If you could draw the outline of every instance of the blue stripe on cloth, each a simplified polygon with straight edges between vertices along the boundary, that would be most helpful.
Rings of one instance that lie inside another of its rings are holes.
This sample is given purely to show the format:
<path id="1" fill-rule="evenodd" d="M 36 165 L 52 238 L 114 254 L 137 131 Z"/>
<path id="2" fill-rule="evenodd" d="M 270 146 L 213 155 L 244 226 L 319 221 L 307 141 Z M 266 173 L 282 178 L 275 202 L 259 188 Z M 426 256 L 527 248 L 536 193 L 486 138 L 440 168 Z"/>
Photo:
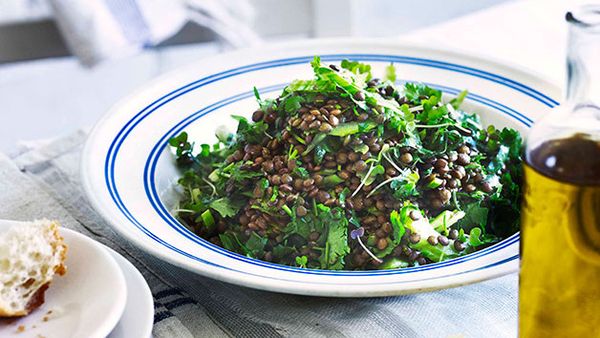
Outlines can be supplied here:
<path id="1" fill-rule="evenodd" d="M 163 320 L 174 316 L 174 314 L 170 311 L 162 311 L 160 312 L 156 312 L 154 316 L 154 324 L 156 324 Z"/>
<path id="2" fill-rule="evenodd" d="M 191 298 L 187 297 L 183 297 L 185 298 L 180 298 L 163 304 L 165 308 L 169 309 L 167 310 L 172 310 L 176 308 L 181 306 L 191 304 L 196 306 L 197 302 Z"/>
<path id="3" fill-rule="evenodd" d="M 155 299 L 158 299 L 175 295 L 183 295 L 183 292 L 178 288 L 170 288 L 168 289 L 162 290 L 153 295 Z"/>

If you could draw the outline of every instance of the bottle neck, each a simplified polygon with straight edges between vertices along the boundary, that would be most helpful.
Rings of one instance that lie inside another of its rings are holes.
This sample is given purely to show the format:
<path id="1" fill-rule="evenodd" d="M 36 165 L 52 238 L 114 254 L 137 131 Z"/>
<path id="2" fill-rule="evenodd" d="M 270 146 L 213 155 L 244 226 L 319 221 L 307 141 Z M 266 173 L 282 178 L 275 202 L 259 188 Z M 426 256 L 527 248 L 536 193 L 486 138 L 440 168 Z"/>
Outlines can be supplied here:
<path id="1" fill-rule="evenodd" d="M 570 24 L 569 31 L 569 40 L 567 56 L 567 103 L 574 105 L 593 105 L 600 108 L 600 5 L 591 15 L 589 11 L 576 13 L 567 13 L 567 20 Z"/>

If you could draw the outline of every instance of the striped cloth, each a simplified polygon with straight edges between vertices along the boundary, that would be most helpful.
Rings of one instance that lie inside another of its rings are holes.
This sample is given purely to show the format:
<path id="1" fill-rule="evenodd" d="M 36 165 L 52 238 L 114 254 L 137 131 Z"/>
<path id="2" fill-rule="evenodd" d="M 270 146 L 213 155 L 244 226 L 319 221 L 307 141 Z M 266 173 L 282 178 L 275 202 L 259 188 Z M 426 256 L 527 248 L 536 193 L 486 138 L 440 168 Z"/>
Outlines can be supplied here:
<path id="1" fill-rule="evenodd" d="M 361 337 L 366 335 L 377 337 L 515 337 L 517 333 L 517 275 L 512 275 L 469 286 L 441 291 L 407 296 L 364 299 L 338 299 L 278 294 L 231 285 L 199 276 L 168 264 L 145 254 L 116 235 L 86 201 L 79 179 L 80 150 L 87 134 L 81 131 L 67 137 L 44 143 L 28 143 L 19 154 L 10 158 L 0 153 L 0 219 L 28 220 L 45 217 L 59 220 L 63 226 L 76 230 L 116 250 L 134 264 L 144 275 L 153 293 L 155 305 L 154 337 L 218 337 L 222 336 L 249 337 Z"/>

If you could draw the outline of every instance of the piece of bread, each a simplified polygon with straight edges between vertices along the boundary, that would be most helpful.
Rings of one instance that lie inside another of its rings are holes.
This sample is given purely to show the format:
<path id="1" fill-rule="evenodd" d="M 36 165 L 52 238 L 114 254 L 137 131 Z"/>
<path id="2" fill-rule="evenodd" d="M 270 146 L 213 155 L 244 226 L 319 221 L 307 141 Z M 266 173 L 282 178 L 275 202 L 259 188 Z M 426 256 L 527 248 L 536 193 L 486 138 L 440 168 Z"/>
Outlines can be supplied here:
<path id="1" fill-rule="evenodd" d="M 44 294 L 55 274 L 62 275 L 66 273 L 65 261 L 67 248 L 58 231 L 59 226 L 57 222 L 45 220 L 40 220 L 32 222 L 14 224 L 9 230 L 0 234 L 0 317 L 17 317 L 26 315 L 44 303 Z"/>

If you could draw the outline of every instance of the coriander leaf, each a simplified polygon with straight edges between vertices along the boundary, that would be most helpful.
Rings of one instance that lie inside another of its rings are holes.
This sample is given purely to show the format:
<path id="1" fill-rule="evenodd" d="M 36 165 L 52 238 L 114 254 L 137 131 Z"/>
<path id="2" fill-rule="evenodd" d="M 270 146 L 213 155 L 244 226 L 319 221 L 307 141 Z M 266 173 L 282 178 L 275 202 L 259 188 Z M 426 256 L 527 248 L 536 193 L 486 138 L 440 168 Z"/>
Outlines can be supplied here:
<path id="1" fill-rule="evenodd" d="M 189 165 L 193 160 L 191 155 L 193 148 L 193 144 L 188 141 L 188 134 L 185 132 L 181 132 L 180 134 L 168 140 L 170 146 L 175 148 L 177 159 L 177 163 L 181 165 Z"/>
<path id="2" fill-rule="evenodd" d="M 241 116 L 233 115 L 231 117 L 238 121 L 238 125 L 236 137 L 239 144 L 245 142 L 254 144 L 259 143 L 266 137 L 265 134 L 268 129 L 268 125 L 262 121 L 252 124 L 250 124 L 246 118 Z"/>
<path id="3" fill-rule="evenodd" d="M 326 238 L 325 249 L 319 259 L 320 265 L 322 269 L 340 270 L 344 268 L 344 258 L 350 251 L 348 244 L 348 236 L 347 232 L 348 226 L 348 221 L 344 216 L 344 211 L 340 208 L 333 208 L 329 211 L 324 211 L 325 209 L 319 211 L 320 216 L 317 221 L 322 223 L 327 232 Z"/>
<path id="4" fill-rule="evenodd" d="M 235 215 L 239 212 L 240 206 L 235 204 L 227 197 L 222 197 L 211 202 L 209 205 L 210 208 L 218 212 L 223 218 L 236 216 Z"/>
<path id="5" fill-rule="evenodd" d="M 259 257 L 263 252 L 264 254 L 264 248 L 268 241 L 268 239 L 260 236 L 255 232 L 252 232 L 252 233 L 248 240 L 247 240 L 245 245 L 250 254 L 254 257 Z"/>
<path id="6" fill-rule="evenodd" d="M 228 250 L 235 252 L 246 254 L 247 254 L 247 249 L 242 245 L 241 244 L 235 233 L 231 233 L 227 232 L 225 233 L 219 234 L 219 238 L 223 247 Z"/>
<path id="7" fill-rule="evenodd" d="M 344 60 L 342 60 L 341 65 L 342 68 L 348 70 L 353 73 L 358 75 L 362 74 L 366 75 L 365 80 L 366 81 L 370 80 L 372 78 L 371 71 L 371 66 L 368 64 L 361 63 L 356 61 Z"/>
<path id="8" fill-rule="evenodd" d="M 283 101 L 283 105 L 284 109 L 287 113 L 294 113 L 299 109 L 301 108 L 301 103 L 305 102 L 305 98 L 301 96 L 290 96 Z"/>
<path id="9" fill-rule="evenodd" d="M 489 209 L 486 207 L 482 207 L 479 202 L 473 202 L 464 207 L 464 217 L 456 223 L 456 227 L 460 229 L 464 229 L 468 231 L 474 227 L 485 227 L 488 222 L 488 217 Z"/>
<path id="10" fill-rule="evenodd" d="M 421 104 L 421 98 L 427 98 L 436 97 L 437 99 L 441 98 L 442 93 L 438 90 L 432 88 L 422 84 L 412 83 L 406 83 L 404 89 L 404 94 L 408 100 L 415 104 Z"/>

